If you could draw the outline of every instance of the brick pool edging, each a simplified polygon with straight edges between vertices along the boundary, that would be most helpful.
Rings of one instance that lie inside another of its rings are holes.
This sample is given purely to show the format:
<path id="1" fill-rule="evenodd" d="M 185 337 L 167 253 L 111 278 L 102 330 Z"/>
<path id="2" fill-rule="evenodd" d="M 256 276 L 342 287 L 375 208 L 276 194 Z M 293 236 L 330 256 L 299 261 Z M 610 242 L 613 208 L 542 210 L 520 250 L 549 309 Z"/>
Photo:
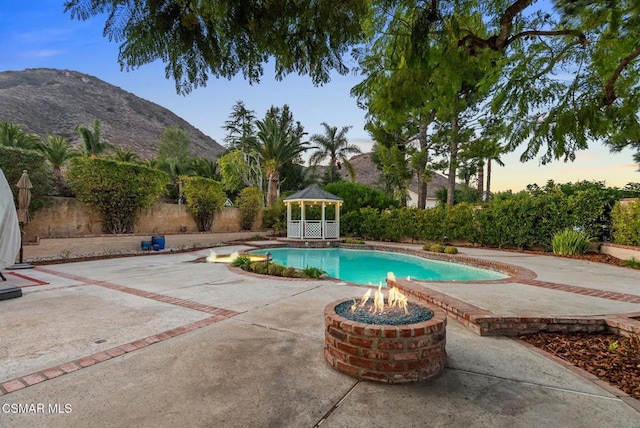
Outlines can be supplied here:
<path id="1" fill-rule="evenodd" d="M 611 332 L 621 335 L 640 334 L 640 317 L 640 313 L 619 314 L 592 316 L 498 316 L 489 311 L 450 296 L 428 288 L 424 283 L 409 281 L 405 279 L 396 279 L 395 281 L 387 280 L 387 284 L 395 286 L 403 292 L 418 301 L 437 306 L 446 311 L 448 315 L 462 323 L 469 330 L 481 336 L 516 336 L 544 331 L 551 332 Z M 571 287 L 567 292 L 575 292 L 574 288 L 581 287 Z"/>

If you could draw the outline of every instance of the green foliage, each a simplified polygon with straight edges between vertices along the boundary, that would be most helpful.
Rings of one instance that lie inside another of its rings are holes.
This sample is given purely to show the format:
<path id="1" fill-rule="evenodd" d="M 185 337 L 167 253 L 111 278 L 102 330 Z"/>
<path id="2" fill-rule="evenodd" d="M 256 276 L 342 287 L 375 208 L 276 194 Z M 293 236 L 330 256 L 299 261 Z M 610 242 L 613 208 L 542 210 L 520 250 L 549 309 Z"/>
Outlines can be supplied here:
<path id="1" fill-rule="evenodd" d="M 587 251 L 589 243 L 593 240 L 583 231 L 572 229 L 565 229 L 553 235 L 552 244 L 553 253 L 560 255 L 568 255 L 583 254 Z"/>
<path id="2" fill-rule="evenodd" d="M 198 230 L 202 232 L 210 231 L 213 223 L 214 214 L 222 209 L 226 200 L 226 196 L 220 182 L 210 179 L 202 177 L 186 177 L 182 176 L 181 180 L 183 184 L 183 191 L 186 201 L 187 208 L 196 222 Z"/>
<path id="3" fill-rule="evenodd" d="M 136 218 L 142 209 L 155 203 L 162 194 L 168 179 L 165 173 L 137 164 L 119 162 L 107 159 L 82 157 L 73 159 L 68 175 L 69 184 L 77 196 L 79 201 L 93 206 L 98 209 L 104 219 L 104 227 L 106 233 L 132 233 Z"/>
<path id="4" fill-rule="evenodd" d="M 344 243 L 350 245 L 360 245 L 365 244 L 365 241 L 351 237 L 348 237 L 344 239 Z"/>
<path id="5" fill-rule="evenodd" d="M 301 140 L 305 134 L 301 122 L 294 122 L 293 116 L 286 104 L 282 109 L 273 107 L 265 114 L 265 119 L 256 121 L 257 132 L 255 136 L 248 139 L 247 144 L 250 153 L 256 153 L 264 170 L 264 174 L 267 184 L 267 207 L 271 206 L 277 202 L 281 177 L 284 167 L 288 164 L 300 162 L 300 154 L 308 149 L 308 142 Z"/>
<path id="6" fill-rule="evenodd" d="M 625 245 L 640 246 L 640 200 L 624 205 L 620 203 L 616 203 L 612 211 L 613 227 L 613 235 L 615 243 Z"/>
<path id="7" fill-rule="evenodd" d="M 246 265 L 250 264 L 250 258 L 247 256 L 239 256 L 232 260 L 230 264 L 230 265 L 234 267 L 241 267 L 241 268 Z"/>
<path id="8" fill-rule="evenodd" d="M 205 86 L 210 73 L 217 77 L 230 79 L 240 73 L 251 83 L 258 83 L 263 72 L 263 66 L 271 58 L 278 80 L 290 73 L 309 74 L 315 84 L 328 83 L 331 70 L 345 75 L 350 69 L 342 62 L 348 46 L 361 42 L 364 34 L 360 19 L 371 12 L 366 2 L 313 2 L 304 4 L 275 2 L 254 3 L 236 2 L 195 2 L 184 8 L 178 3 L 131 2 L 107 0 L 70 0 L 64 4 L 72 18 L 84 20 L 96 15 L 111 17 L 105 24 L 104 33 L 107 38 L 121 42 L 119 60 L 123 68 L 130 69 L 159 60 L 166 61 L 165 75 L 175 81 L 178 92 L 185 94 L 200 86 Z"/>
<path id="9" fill-rule="evenodd" d="M 326 273 L 325 271 L 319 268 L 315 267 L 305 267 L 302 271 L 302 272 L 306 277 L 311 278 L 315 278 L 315 279 L 319 278 Z"/>
<path id="10" fill-rule="evenodd" d="M 359 211 L 361 217 L 360 234 L 367 239 L 380 240 L 384 235 L 384 224 L 379 210 L 369 207 L 363 207 Z"/>
<path id="11" fill-rule="evenodd" d="M 252 187 L 247 187 L 240 192 L 237 203 L 240 213 L 240 222 L 242 230 L 251 230 L 256 218 L 263 206 L 263 197 L 262 193 L 259 189 Z"/>
<path id="12" fill-rule="evenodd" d="M 461 203 L 450 207 L 446 207 L 447 212 L 442 226 L 444 234 L 443 240 L 468 240 L 474 235 L 474 210 L 472 206 L 466 203 Z"/>
<path id="13" fill-rule="evenodd" d="M 462 186 L 456 188 L 454 192 L 454 204 L 463 203 L 472 203 L 479 202 L 480 200 L 477 190 L 472 188 L 468 186 Z M 440 188 L 435 192 L 435 196 L 438 204 L 442 205 L 446 205 L 447 197 L 447 188 Z"/>
<path id="14" fill-rule="evenodd" d="M 42 154 L 32 150 L 28 150 L 12 147 L 0 146 L 0 167 L 6 177 L 14 196 L 14 202 L 17 206 L 18 189 L 15 185 L 19 180 L 22 174 L 23 170 L 27 170 L 33 187 L 31 191 L 30 213 L 34 213 L 46 205 L 46 201 L 45 196 L 51 195 L 53 191 L 52 174 L 51 166 L 46 162 Z"/>
<path id="15" fill-rule="evenodd" d="M 442 251 L 446 254 L 458 254 L 458 251 L 457 247 L 451 246 L 445 246 L 444 250 Z"/>
<path id="16" fill-rule="evenodd" d="M 429 251 L 439 253 L 443 253 L 445 249 L 445 246 L 441 244 L 433 243 L 429 245 Z"/>
<path id="17" fill-rule="evenodd" d="M 262 185 L 262 171 L 261 173 L 259 162 L 254 162 L 250 153 L 246 154 L 238 149 L 227 152 L 218 158 L 217 163 L 220 169 L 221 181 L 225 190 L 234 193 L 238 192 L 245 187 L 257 187 Z"/>
<path id="18" fill-rule="evenodd" d="M 325 160 L 329 160 L 329 164 L 327 174 L 327 182 L 340 181 L 339 171 L 344 166 L 348 171 L 352 181 L 355 181 L 355 171 L 349 160 L 349 155 L 359 154 L 361 151 L 358 146 L 349 143 L 345 135 L 351 127 L 345 126 L 338 131 L 337 127 L 333 127 L 324 122 L 320 123 L 324 128 L 324 135 L 318 134 L 311 135 L 310 141 L 315 145 L 315 152 L 310 156 L 309 163 L 313 169 L 321 162 Z"/>
<path id="19" fill-rule="evenodd" d="M 634 257 L 630 258 L 632 259 L 622 261 L 623 266 L 628 267 L 635 269 L 640 269 L 640 260 L 638 260 Z"/>
<path id="20" fill-rule="evenodd" d="M 340 221 L 340 229 L 341 235 L 346 236 L 362 236 L 361 232 L 362 216 L 359 211 L 350 211 L 345 214 L 341 214 Z"/>
<path id="21" fill-rule="evenodd" d="M 281 230 L 286 230 L 286 208 L 284 204 L 280 198 L 277 203 L 270 207 L 263 210 L 262 227 L 265 228 L 273 228 L 276 234 Z"/>
<path id="22" fill-rule="evenodd" d="M 0 146 L 19 148 L 29 150 L 37 148 L 40 140 L 37 135 L 24 132 L 21 125 L 9 122 L 0 121 Z"/>
<path id="23" fill-rule="evenodd" d="M 399 201 L 389 197 L 382 192 L 378 190 L 359 183 L 340 181 L 341 182 L 330 183 L 323 187 L 324 190 L 337 196 L 343 199 L 344 203 L 340 209 L 343 214 L 353 211 L 357 211 L 361 208 L 366 207 L 374 208 L 382 210 L 399 206 Z"/>
<path id="24" fill-rule="evenodd" d="M 101 128 L 101 122 L 97 119 L 92 122 L 91 127 L 80 125 L 76 126 L 75 131 L 81 137 L 83 144 L 83 152 L 85 156 L 92 157 L 100 155 L 113 147 L 109 142 L 102 138 Z"/>

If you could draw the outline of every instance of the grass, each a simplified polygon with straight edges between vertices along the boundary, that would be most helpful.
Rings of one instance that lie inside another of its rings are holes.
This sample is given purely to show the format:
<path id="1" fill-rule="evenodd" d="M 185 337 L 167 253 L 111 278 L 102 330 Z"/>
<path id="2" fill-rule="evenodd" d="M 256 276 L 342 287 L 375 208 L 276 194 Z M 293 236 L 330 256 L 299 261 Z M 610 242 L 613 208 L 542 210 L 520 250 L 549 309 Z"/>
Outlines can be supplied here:
<path id="1" fill-rule="evenodd" d="M 640 261 L 638 260 L 634 257 L 633 257 L 629 260 L 625 260 L 622 262 L 623 266 L 628 267 L 635 269 L 640 269 Z"/>

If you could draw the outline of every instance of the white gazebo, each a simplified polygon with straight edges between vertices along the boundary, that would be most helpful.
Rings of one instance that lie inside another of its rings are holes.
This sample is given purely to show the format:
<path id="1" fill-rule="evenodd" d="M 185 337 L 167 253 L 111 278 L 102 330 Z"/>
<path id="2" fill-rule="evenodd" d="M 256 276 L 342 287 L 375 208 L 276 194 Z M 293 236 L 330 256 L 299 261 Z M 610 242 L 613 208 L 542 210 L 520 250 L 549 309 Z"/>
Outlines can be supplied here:
<path id="1" fill-rule="evenodd" d="M 287 208 L 287 238 L 300 239 L 340 239 L 340 206 L 344 201 L 337 196 L 322 190 L 316 183 L 288 197 L 283 200 Z M 317 211 L 316 207 L 320 207 L 320 218 L 311 219 L 307 217 L 308 212 L 306 208 L 312 208 L 308 211 Z M 333 219 L 327 219 L 326 207 L 335 206 L 335 215 L 328 215 Z M 293 215 L 293 208 L 299 209 L 299 219 L 292 219 Z"/>

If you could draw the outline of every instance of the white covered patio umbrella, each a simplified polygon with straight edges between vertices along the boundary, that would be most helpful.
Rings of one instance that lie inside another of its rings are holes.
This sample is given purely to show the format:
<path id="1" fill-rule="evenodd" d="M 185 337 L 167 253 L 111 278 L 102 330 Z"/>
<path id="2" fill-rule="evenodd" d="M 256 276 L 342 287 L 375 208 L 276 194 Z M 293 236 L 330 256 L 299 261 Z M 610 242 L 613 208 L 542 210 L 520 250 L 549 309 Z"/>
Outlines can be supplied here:
<path id="1" fill-rule="evenodd" d="M 21 234 L 12 192 L 4 174 L 0 168 L 0 229 L 3 233 L 0 233 L 0 271 L 13 264 L 15 260 L 21 245 Z M 5 279 L 0 272 L 1 280 Z"/>

